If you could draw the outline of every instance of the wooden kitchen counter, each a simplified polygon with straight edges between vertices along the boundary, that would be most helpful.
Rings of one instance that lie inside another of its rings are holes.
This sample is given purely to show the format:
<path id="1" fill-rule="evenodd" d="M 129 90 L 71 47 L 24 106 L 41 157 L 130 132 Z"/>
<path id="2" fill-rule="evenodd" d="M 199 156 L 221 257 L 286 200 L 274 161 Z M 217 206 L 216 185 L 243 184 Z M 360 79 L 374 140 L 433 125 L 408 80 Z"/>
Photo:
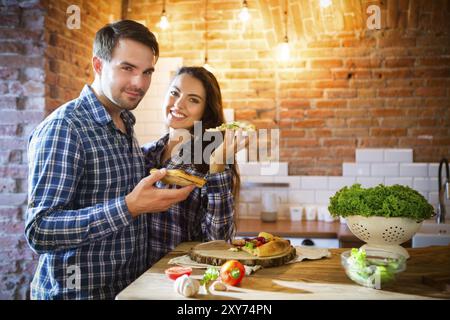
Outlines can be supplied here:
<path id="1" fill-rule="evenodd" d="M 331 257 L 318 260 L 304 261 L 278 267 L 261 269 L 250 276 L 246 276 L 238 287 L 232 287 L 229 291 L 212 294 L 201 292 L 194 299 L 207 300 L 217 300 L 250 299 L 254 300 L 327 299 L 347 300 L 352 299 L 422 299 L 433 298 L 450 299 L 450 288 L 442 286 L 442 279 L 450 279 L 450 246 L 442 247 L 437 247 L 407 249 L 411 257 L 407 262 L 407 270 L 397 275 L 396 280 L 380 290 L 365 288 L 351 281 L 346 275 L 340 261 L 340 254 L 347 249 L 330 249 Z M 187 242 L 181 244 L 168 254 L 116 296 L 117 300 L 164 299 L 170 300 L 177 299 L 188 299 L 175 293 L 173 289 L 173 282 L 164 274 L 164 270 L 171 266 L 167 262 L 172 258 L 185 254 L 197 243 Z M 194 269 L 193 277 L 199 279 L 203 276 L 205 269 Z"/>

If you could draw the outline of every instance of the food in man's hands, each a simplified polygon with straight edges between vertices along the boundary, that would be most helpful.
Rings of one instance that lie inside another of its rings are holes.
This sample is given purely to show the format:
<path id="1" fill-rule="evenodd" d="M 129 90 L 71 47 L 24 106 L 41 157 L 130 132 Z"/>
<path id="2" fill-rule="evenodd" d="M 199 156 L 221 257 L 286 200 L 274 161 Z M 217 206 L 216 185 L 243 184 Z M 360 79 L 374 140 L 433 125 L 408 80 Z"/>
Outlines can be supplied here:
<path id="1" fill-rule="evenodd" d="M 289 240 L 284 239 L 280 237 L 275 236 L 265 232 L 260 232 L 258 237 L 254 238 L 236 239 L 232 240 L 232 245 L 255 256 L 260 257 L 267 257 L 280 255 L 285 253 L 290 250 L 291 245 Z"/>
<path id="2" fill-rule="evenodd" d="M 168 184 L 182 186 L 182 187 L 187 186 L 194 184 L 197 188 L 202 188 L 207 181 L 200 177 L 188 174 L 182 170 L 176 169 L 167 169 L 167 173 L 161 180 L 163 183 Z M 155 172 L 159 169 L 151 169 L 150 174 Z"/>
<path id="3" fill-rule="evenodd" d="M 165 273 L 170 279 L 175 280 L 185 274 L 189 276 L 192 272 L 192 268 L 188 267 L 187 267 L 175 266 L 177 267 L 172 267 L 165 270 Z"/>
<path id="4" fill-rule="evenodd" d="M 241 281 L 245 275 L 245 269 L 243 265 L 239 262 L 235 260 L 230 260 L 223 264 L 220 270 L 220 277 L 223 283 L 234 286 L 238 285 Z"/>
<path id="5" fill-rule="evenodd" d="M 219 126 L 215 128 L 206 129 L 206 131 L 220 131 L 233 130 L 237 130 L 241 129 L 244 131 L 255 131 L 255 126 L 252 124 L 250 124 L 238 121 L 234 121 L 230 122 L 224 123 Z"/>

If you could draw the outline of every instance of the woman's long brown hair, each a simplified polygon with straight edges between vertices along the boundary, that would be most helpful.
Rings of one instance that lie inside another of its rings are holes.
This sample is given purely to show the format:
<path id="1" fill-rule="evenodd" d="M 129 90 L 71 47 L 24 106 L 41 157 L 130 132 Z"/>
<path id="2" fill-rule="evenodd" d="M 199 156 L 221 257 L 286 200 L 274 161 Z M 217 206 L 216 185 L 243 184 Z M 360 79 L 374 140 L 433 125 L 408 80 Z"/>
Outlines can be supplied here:
<path id="1" fill-rule="evenodd" d="M 211 72 L 202 67 L 183 67 L 178 70 L 175 77 L 183 74 L 187 74 L 199 80 L 202 84 L 205 90 L 206 94 L 205 108 L 201 119 L 202 123 L 202 137 L 206 129 L 215 128 L 225 122 L 221 92 L 220 87 L 216 78 Z M 234 199 L 235 211 L 235 219 L 237 216 L 236 204 L 238 201 L 240 186 L 240 177 L 236 161 L 236 157 L 234 157 L 234 163 L 230 165 L 232 172 L 233 179 L 232 180 L 232 192 Z M 202 156 L 202 164 L 195 164 L 197 170 L 205 174 L 209 169 L 209 164 L 203 162 L 204 160 Z M 203 142 L 203 149 L 210 143 L 208 142 Z M 191 130 L 191 134 L 195 134 L 193 128 Z"/>

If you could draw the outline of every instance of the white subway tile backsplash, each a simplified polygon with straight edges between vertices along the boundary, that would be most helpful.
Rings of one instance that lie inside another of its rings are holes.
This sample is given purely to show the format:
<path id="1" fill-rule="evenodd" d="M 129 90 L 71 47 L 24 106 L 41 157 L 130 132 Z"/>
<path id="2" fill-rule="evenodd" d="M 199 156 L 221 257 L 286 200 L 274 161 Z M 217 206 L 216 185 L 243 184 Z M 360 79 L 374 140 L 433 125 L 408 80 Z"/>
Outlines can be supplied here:
<path id="1" fill-rule="evenodd" d="M 259 176 L 242 176 L 241 179 L 242 182 L 259 183 L 273 183 L 274 181 L 274 177 L 272 176 L 261 176 L 257 175 Z"/>
<path id="2" fill-rule="evenodd" d="M 241 216 L 260 218 L 262 195 L 267 192 L 275 193 L 280 196 L 279 213 L 279 219 L 290 218 L 289 204 L 304 205 L 328 205 L 330 199 L 337 191 L 345 186 L 350 186 L 358 182 L 365 188 L 374 187 L 380 184 L 391 185 L 397 184 L 409 186 L 421 193 L 435 208 L 438 202 L 438 182 L 437 175 L 438 163 L 412 163 L 413 153 L 412 149 L 356 149 L 356 163 L 343 163 L 343 176 L 288 176 L 288 162 L 246 162 L 240 163 L 241 179 L 243 183 L 289 183 L 287 188 L 276 188 L 260 186 L 242 187 L 240 195 L 240 201 L 237 208 Z M 266 175 L 262 173 L 264 166 Z"/>
<path id="3" fill-rule="evenodd" d="M 396 184 L 403 185 L 411 187 L 413 187 L 413 178 L 409 177 L 386 177 L 385 180 L 385 185 L 387 186 L 391 186 Z"/>
<path id="4" fill-rule="evenodd" d="M 239 169 L 242 176 L 288 176 L 288 162 L 243 162 L 239 161 Z"/>
<path id="5" fill-rule="evenodd" d="M 255 217 L 259 217 L 261 213 L 261 204 L 259 203 L 249 203 L 248 205 L 247 214 L 248 216 Z"/>
<path id="6" fill-rule="evenodd" d="M 321 204 L 329 204 L 329 198 L 333 196 L 335 193 L 334 191 L 326 190 L 318 190 L 317 192 L 316 190 L 315 200 L 316 198 L 316 203 Z"/>
<path id="7" fill-rule="evenodd" d="M 302 189 L 327 189 L 328 185 L 328 177 L 324 176 L 302 176 L 301 179 L 301 183 Z"/>
<path id="8" fill-rule="evenodd" d="M 439 188 L 438 178 L 429 178 L 430 180 L 430 191 L 434 192 L 434 191 L 438 192 Z"/>
<path id="9" fill-rule="evenodd" d="M 399 175 L 399 164 L 397 163 L 375 163 L 371 164 L 371 176 L 376 177 L 398 177 Z"/>
<path id="10" fill-rule="evenodd" d="M 289 202 L 288 191 L 289 190 L 269 190 L 271 191 L 267 191 L 268 193 L 272 193 L 276 194 L 279 198 L 280 203 L 287 203 Z M 262 191 L 262 197 L 264 193 L 266 193 L 266 191 Z"/>
<path id="11" fill-rule="evenodd" d="M 289 204 L 281 204 L 278 208 L 278 219 L 283 220 L 290 218 L 290 208 Z"/>
<path id="12" fill-rule="evenodd" d="M 255 176 L 260 175 L 260 164 L 257 162 L 248 162 L 244 163 L 240 163 L 238 164 L 240 172 L 241 175 L 246 176 Z"/>
<path id="13" fill-rule="evenodd" d="M 403 177 L 428 177 L 428 164 L 426 163 L 412 163 L 408 164 L 404 163 L 400 163 L 400 176 Z"/>
<path id="14" fill-rule="evenodd" d="M 374 187 L 380 184 L 383 184 L 384 182 L 384 178 L 382 177 L 357 177 L 356 180 L 357 183 L 360 183 L 363 188 L 369 188 Z"/>
<path id="15" fill-rule="evenodd" d="M 413 162 L 413 150 L 411 149 L 384 149 L 384 162 L 404 162 L 409 163 Z"/>
<path id="16" fill-rule="evenodd" d="M 248 214 L 247 207 L 247 203 L 239 203 L 238 206 L 238 215 L 243 216 L 247 216 Z"/>
<path id="17" fill-rule="evenodd" d="M 420 177 L 414 177 L 413 180 L 413 186 L 412 188 L 420 192 L 422 191 L 425 192 L 430 192 L 431 190 L 430 180 L 427 176 L 426 178 Z"/>
<path id="18" fill-rule="evenodd" d="M 439 193 L 437 192 L 430 192 L 428 198 L 428 202 L 429 200 L 430 204 L 435 205 L 439 203 Z"/>
<path id="19" fill-rule="evenodd" d="M 368 163 L 343 163 L 343 176 L 347 177 L 366 176 L 370 176 L 370 164 Z"/>
<path id="20" fill-rule="evenodd" d="M 277 183 L 289 183 L 289 188 L 292 189 L 300 189 L 301 187 L 301 177 L 299 176 L 275 176 L 274 178 L 274 182 Z"/>
<path id="21" fill-rule="evenodd" d="M 396 162 L 409 163 L 413 162 L 413 150 L 411 149 L 384 149 L 384 162 Z"/>
<path id="22" fill-rule="evenodd" d="M 260 162 L 260 174 L 263 176 L 288 176 L 288 163 L 286 162 Z"/>
<path id="23" fill-rule="evenodd" d="M 383 149 L 356 149 L 356 161 L 357 163 L 366 162 L 383 162 L 384 154 Z"/>
<path id="24" fill-rule="evenodd" d="M 439 164 L 437 163 L 428 163 L 428 176 L 431 177 L 438 177 L 438 172 Z"/>
<path id="25" fill-rule="evenodd" d="M 332 176 L 328 178 L 328 189 L 331 190 L 336 191 L 344 187 L 345 186 L 350 186 L 355 183 L 356 179 L 355 177 L 338 177 Z"/>
<path id="26" fill-rule="evenodd" d="M 315 192 L 312 190 L 289 190 L 288 195 L 289 193 L 289 203 L 309 204 L 313 204 L 315 201 Z"/>
<path id="27" fill-rule="evenodd" d="M 419 177 L 414 177 L 413 180 L 413 188 L 416 190 L 421 191 L 432 192 L 436 192 L 439 190 L 438 185 L 438 178 L 433 178 L 425 177 L 427 178 Z"/>
<path id="28" fill-rule="evenodd" d="M 260 190 L 246 189 L 241 189 L 240 194 L 240 201 L 245 202 L 261 202 L 261 192 Z"/>

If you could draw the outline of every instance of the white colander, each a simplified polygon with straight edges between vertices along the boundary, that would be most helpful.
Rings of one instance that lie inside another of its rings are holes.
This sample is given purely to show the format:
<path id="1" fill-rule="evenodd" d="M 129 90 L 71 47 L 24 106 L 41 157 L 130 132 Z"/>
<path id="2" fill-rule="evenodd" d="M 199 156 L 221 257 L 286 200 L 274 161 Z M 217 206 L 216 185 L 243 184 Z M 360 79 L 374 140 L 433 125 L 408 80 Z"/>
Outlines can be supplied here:
<path id="1" fill-rule="evenodd" d="M 391 217 L 380 217 L 376 216 L 370 217 L 366 217 L 357 215 L 347 217 L 347 224 L 352 233 L 361 240 L 367 243 L 362 248 L 369 250 L 382 250 L 388 252 L 394 252 L 402 255 L 406 258 L 409 258 L 408 251 L 399 245 L 411 239 L 421 226 L 422 222 L 407 218 Z"/>

